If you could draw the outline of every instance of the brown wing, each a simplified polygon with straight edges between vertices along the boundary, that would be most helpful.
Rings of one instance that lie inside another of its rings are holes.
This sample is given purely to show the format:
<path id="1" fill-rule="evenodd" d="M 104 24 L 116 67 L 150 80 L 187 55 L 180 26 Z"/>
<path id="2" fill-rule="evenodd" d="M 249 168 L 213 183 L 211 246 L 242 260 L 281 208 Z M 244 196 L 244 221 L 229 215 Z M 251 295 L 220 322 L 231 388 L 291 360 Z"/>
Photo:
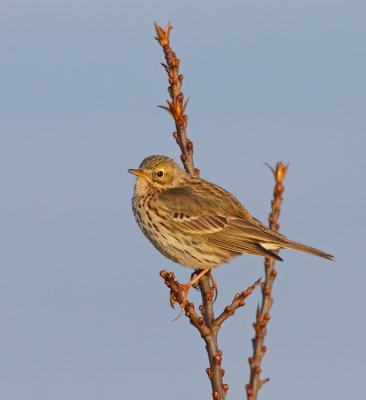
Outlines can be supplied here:
<path id="1" fill-rule="evenodd" d="M 236 213 L 234 207 L 229 206 L 219 199 L 207 196 L 205 197 L 188 187 L 171 189 L 167 190 L 158 195 L 160 208 L 159 211 L 168 220 L 169 224 L 174 230 L 179 231 L 183 234 L 193 237 L 197 240 L 205 242 L 217 247 L 223 248 L 236 253 L 246 253 L 272 257 L 281 260 L 276 254 L 263 247 L 261 243 L 276 243 L 281 236 L 262 226 L 259 221 L 255 220 L 256 224 L 251 221 L 247 221 L 240 215 L 242 212 L 239 208 Z"/>

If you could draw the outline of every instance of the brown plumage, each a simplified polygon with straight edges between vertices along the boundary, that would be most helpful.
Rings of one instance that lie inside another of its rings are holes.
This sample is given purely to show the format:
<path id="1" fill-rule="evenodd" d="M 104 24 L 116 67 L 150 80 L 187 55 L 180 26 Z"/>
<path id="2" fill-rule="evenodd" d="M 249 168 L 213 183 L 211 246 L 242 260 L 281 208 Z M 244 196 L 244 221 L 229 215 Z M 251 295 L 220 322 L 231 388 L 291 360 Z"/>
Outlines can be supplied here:
<path id="1" fill-rule="evenodd" d="M 226 263 L 236 256 L 245 253 L 282 260 L 273 250 L 281 248 L 287 248 L 307 253 L 332 260 L 333 256 L 317 249 L 289 240 L 284 236 L 270 229 L 254 218 L 234 196 L 224 189 L 203 179 L 188 174 L 183 170 L 170 158 L 163 156 L 151 156 L 144 159 L 138 169 L 128 171 L 137 176 L 132 203 L 133 211 L 137 222 L 145 235 L 161 253 L 170 259 L 184 266 L 196 269 L 210 269 Z"/>

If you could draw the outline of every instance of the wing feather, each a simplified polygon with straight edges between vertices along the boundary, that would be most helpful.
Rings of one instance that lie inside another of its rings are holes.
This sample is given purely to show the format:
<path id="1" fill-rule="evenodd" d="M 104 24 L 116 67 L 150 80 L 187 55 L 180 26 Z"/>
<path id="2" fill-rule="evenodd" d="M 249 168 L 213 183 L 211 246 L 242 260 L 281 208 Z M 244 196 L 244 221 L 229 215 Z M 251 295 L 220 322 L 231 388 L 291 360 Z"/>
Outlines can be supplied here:
<path id="1" fill-rule="evenodd" d="M 240 214 L 240 210 L 238 210 L 237 216 L 232 216 L 232 209 L 229 213 L 225 204 L 219 199 L 208 197 L 204 197 L 190 188 L 183 187 L 167 190 L 159 194 L 160 206 L 159 211 L 165 218 L 169 220 L 169 224 L 175 231 L 220 248 L 228 250 L 237 253 L 249 253 L 263 256 L 267 256 L 281 260 L 276 254 L 261 246 L 261 242 L 276 243 L 284 237 L 276 233 L 265 227 L 257 220 L 249 221 L 245 220 Z"/>

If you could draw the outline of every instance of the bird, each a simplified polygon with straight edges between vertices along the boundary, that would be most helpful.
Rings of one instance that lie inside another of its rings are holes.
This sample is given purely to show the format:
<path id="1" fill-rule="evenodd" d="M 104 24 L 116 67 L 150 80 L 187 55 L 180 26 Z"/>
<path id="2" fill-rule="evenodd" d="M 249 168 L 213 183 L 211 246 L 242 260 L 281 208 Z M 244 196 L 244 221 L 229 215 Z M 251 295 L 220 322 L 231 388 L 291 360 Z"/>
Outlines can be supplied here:
<path id="1" fill-rule="evenodd" d="M 230 192 L 215 184 L 186 172 L 171 158 L 161 155 L 153 155 L 145 158 L 137 169 L 127 170 L 137 177 L 132 198 L 132 209 L 137 223 L 144 234 L 160 253 L 169 259 L 183 266 L 199 270 L 197 276 L 181 287 L 184 294 L 183 308 L 185 304 L 189 288 L 212 269 L 227 263 L 234 258 L 245 253 L 283 261 L 276 251 L 282 248 L 303 252 L 330 260 L 335 259 L 332 255 L 312 247 L 288 239 L 281 234 L 271 229 L 252 216 L 240 202 Z"/>

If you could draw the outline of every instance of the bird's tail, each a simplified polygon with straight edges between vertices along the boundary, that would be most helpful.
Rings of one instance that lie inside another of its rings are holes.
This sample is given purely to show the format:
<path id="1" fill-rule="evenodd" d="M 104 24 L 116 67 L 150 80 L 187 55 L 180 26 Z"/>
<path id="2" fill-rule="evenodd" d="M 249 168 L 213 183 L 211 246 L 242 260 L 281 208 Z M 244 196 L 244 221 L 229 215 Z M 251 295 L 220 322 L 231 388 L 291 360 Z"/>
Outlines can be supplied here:
<path id="1" fill-rule="evenodd" d="M 313 255 L 321 257 L 330 260 L 334 261 L 334 256 L 332 255 L 312 247 L 296 242 L 288 240 L 286 240 L 284 244 L 280 247 L 292 249 L 298 251 L 304 252 Z"/>

